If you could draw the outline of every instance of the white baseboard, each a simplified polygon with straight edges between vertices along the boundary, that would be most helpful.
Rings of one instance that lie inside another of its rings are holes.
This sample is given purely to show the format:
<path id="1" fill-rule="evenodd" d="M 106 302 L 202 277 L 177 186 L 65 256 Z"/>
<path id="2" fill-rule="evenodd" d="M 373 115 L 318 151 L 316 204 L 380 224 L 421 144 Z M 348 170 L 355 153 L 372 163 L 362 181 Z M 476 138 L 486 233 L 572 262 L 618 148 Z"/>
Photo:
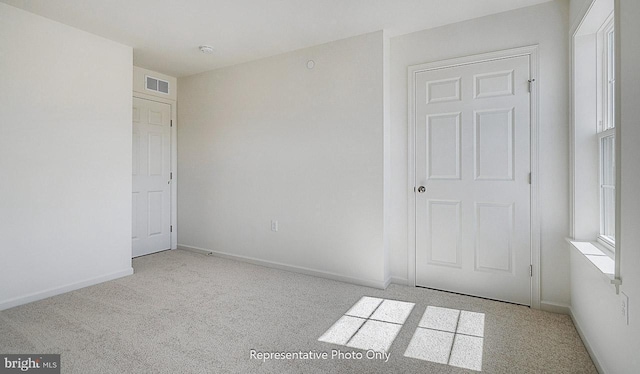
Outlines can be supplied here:
<path id="1" fill-rule="evenodd" d="M 576 329 L 586 349 L 598 372 L 599 373 L 605 373 L 602 367 L 594 350 L 593 350 L 589 341 L 584 334 L 580 324 L 574 315 L 572 308 L 569 307 L 569 314 Z"/>
<path id="2" fill-rule="evenodd" d="M 384 289 L 386 289 L 392 282 L 392 278 L 390 277 L 388 277 L 384 282 Z"/>
<path id="3" fill-rule="evenodd" d="M 229 253 L 180 244 L 178 244 L 178 249 L 183 250 L 200 253 L 210 254 L 217 257 L 225 258 L 267 267 L 304 274 L 354 284 L 380 289 L 385 289 L 386 281 L 378 281 L 356 278 L 325 271 L 303 267 L 276 262 L 245 256 L 238 255 Z"/>
<path id="4" fill-rule="evenodd" d="M 94 285 L 119 278 L 134 274 L 133 268 L 129 268 L 124 270 L 97 277 L 74 283 L 37 292 L 0 302 L 0 311 L 21 305 L 40 300 L 72 291 Z"/>
<path id="5" fill-rule="evenodd" d="M 408 280 L 407 278 L 397 277 L 392 276 L 390 279 L 390 282 L 394 284 L 406 286 L 408 285 Z"/>
<path id="6" fill-rule="evenodd" d="M 391 284 L 395 284 L 399 285 L 408 286 L 408 280 L 405 278 L 391 276 L 387 278 L 384 283 L 385 289 Z"/>
<path id="7" fill-rule="evenodd" d="M 560 314 L 570 315 L 570 307 L 569 305 L 552 302 L 544 300 L 540 302 L 540 309 L 544 311 Z"/>
<path id="8" fill-rule="evenodd" d="M 191 252 L 206 255 L 213 255 L 212 251 L 199 248 L 195 247 L 186 246 L 182 245 L 179 245 L 176 249 L 189 251 Z"/>

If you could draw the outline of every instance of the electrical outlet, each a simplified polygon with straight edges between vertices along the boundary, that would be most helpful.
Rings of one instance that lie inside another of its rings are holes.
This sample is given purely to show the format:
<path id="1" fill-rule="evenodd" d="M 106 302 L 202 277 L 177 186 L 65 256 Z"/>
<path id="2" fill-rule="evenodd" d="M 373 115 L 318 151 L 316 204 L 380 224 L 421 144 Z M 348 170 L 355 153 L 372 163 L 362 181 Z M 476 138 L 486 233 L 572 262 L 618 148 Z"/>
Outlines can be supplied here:
<path id="1" fill-rule="evenodd" d="M 271 230 L 275 232 L 279 231 L 278 230 L 278 221 L 276 220 L 272 220 L 271 223 Z"/>
<path id="2" fill-rule="evenodd" d="M 627 325 L 629 325 L 629 299 L 627 295 L 623 292 L 620 293 L 621 305 L 621 313 L 623 317 L 626 324 Z"/>

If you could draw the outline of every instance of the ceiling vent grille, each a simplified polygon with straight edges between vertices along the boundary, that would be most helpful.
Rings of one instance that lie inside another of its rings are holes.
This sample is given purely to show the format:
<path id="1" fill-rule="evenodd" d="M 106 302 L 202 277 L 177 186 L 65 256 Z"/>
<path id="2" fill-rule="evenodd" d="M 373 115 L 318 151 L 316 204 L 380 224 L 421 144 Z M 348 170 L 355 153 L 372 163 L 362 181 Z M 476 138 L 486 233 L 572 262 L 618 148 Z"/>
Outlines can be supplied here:
<path id="1" fill-rule="evenodd" d="M 169 95 L 169 82 L 156 78 L 150 76 L 146 76 L 146 88 L 147 90 L 156 92 Z"/>

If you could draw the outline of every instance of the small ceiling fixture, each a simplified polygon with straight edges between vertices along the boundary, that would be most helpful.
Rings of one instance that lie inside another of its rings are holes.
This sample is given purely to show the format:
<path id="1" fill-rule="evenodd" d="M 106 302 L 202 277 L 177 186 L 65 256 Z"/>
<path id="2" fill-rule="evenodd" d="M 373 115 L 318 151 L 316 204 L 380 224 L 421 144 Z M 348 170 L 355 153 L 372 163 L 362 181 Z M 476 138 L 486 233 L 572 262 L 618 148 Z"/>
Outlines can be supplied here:
<path id="1" fill-rule="evenodd" d="M 199 50 L 203 53 L 206 54 L 211 54 L 215 51 L 214 50 L 211 46 L 204 45 L 200 45 L 202 46 L 199 46 Z"/>

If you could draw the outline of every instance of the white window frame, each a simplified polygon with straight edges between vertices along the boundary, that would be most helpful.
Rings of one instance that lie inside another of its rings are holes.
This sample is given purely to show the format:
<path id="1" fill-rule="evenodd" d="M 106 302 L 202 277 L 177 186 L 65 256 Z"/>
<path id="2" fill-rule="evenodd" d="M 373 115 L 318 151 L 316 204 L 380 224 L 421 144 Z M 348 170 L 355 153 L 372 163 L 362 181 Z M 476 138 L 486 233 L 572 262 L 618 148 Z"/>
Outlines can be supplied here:
<path id="1" fill-rule="evenodd" d="M 605 235 L 607 230 L 607 217 L 615 216 L 615 197 L 613 202 L 613 210 L 612 214 L 607 214 L 605 205 L 606 191 L 613 189 L 614 197 L 615 195 L 615 128 L 612 128 L 598 133 L 598 139 L 600 152 L 599 159 L 599 172 L 600 194 L 600 211 L 599 215 L 600 219 L 600 233 L 597 239 L 599 243 L 612 253 L 615 253 L 615 217 L 614 220 L 613 229 L 614 231 L 613 236 Z M 602 140 L 609 137 L 613 138 L 614 148 L 612 164 L 607 166 L 613 167 L 613 170 L 609 174 L 614 176 L 613 185 L 605 184 L 605 174 L 609 173 L 605 169 L 606 165 L 604 164 L 605 156 L 602 144 Z"/>
<path id="2" fill-rule="evenodd" d="M 614 23 L 613 13 L 611 14 L 603 24 L 598 33 L 598 43 L 600 44 L 601 58 L 599 65 L 601 70 L 599 73 L 601 81 L 600 91 L 601 90 L 600 116 L 598 132 L 602 132 L 615 128 L 615 77 L 614 73 L 615 67 L 615 53 L 614 46 L 615 42 Z M 614 39 L 610 39 L 611 35 Z"/>
<path id="3" fill-rule="evenodd" d="M 605 242 L 598 239 L 600 232 L 600 214 L 599 199 L 594 198 L 600 191 L 600 176 L 601 170 L 599 158 L 600 136 L 604 126 L 602 120 L 604 98 L 602 96 L 603 74 L 603 41 L 600 33 L 613 18 L 614 40 L 614 70 L 616 77 L 620 78 L 620 36 L 619 32 L 620 14 L 619 0 L 588 0 L 580 10 L 571 27 L 571 78 L 570 187 L 570 247 L 593 264 L 593 268 L 598 270 L 615 288 L 616 294 L 620 294 L 620 286 L 622 282 L 620 275 L 620 250 L 615 251 L 615 247 L 620 245 L 619 241 L 608 250 Z M 613 95 L 615 126 L 613 131 L 615 138 L 615 185 L 620 186 L 620 83 L 617 83 Z M 618 187 L 615 198 L 615 221 L 620 223 L 620 188 Z M 614 237 L 619 237 L 620 225 L 616 225 Z"/>
<path id="4" fill-rule="evenodd" d="M 604 163 L 605 157 L 602 145 L 603 138 L 613 137 L 615 143 L 615 50 L 614 16 L 612 12 L 607 18 L 598 32 L 598 48 L 599 52 L 598 57 L 599 77 L 600 83 L 598 88 L 600 100 L 598 111 L 599 117 L 597 129 L 597 133 L 599 148 L 599 178 L 600 202 L 599 206 L 600 228 L 600 232 L 597 240 L 611 255 L 615 253 L 615 237 L 605 235 L 607 223 L 607 214 L 605 204 L 605 190 L 613 188 L 615 192 L 615 180 L 613 186 L 604 184 L 604 176 L 606 172 Z M 615 168 L 615 157 L 614 155 L 613 164 L 608 166 Z M 615 211 L 611 215 L 615 217 Z M 613 208 L 615 210 L 615 201 Z"/>

